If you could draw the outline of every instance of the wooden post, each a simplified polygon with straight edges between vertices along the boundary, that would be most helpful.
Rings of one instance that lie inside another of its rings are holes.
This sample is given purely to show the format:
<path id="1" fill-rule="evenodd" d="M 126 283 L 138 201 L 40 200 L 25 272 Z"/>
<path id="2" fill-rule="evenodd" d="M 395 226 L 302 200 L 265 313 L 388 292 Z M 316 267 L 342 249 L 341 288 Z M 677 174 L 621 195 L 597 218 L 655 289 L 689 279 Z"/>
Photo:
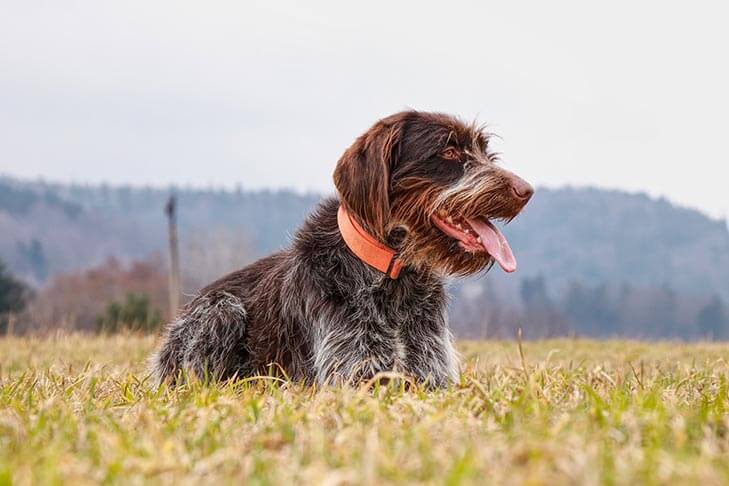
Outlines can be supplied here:
<path id="1" fill-rule="evenodd" d="M 14 335 L 15 314 L 11 312 L 7 314 L 7 322 L 6 335 L 10 337 Z"/>
<path id="2" fill-rule="evenodd" d="M 169 198 L 165 207 L 165 211 L 168 221 L 169 243 L 170 262 L 169 275 L 169 293 L 170 319 L 174 318 L 179 307 L 180 295 L 180 271 L 176 216 L 177 208 L 176 198 L 173 193 Z"/>

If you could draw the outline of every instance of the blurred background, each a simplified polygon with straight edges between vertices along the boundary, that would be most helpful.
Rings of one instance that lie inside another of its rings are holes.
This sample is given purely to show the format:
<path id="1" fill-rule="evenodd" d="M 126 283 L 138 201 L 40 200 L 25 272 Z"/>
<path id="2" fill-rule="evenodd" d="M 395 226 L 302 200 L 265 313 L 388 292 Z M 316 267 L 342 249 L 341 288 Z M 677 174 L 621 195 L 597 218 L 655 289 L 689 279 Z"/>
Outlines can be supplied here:
<path id="1" fill-rule="evenodd" d="M 451 323 L 458 337 L 513 337 L 520 326 L 527 338 L 563 335 L 680 339 L 729 339 L 729 195 L 727 191 L 729 84 L 727 9 L 721 2 L 615 1 L 599 5 L 576 1 L 442 2 L 210 2 L 55 2 L 31 0 L 4 4 L 0 24 L 0 333 L 44 332 L 57 329 L 114 330 L 130 327 L 154 330 L 170 315 L 168 223 L 163 208 L 175 194 L 182 302 L 215 278 L 286 245 L 299 223 L 322 196 L 332 194 L 331 172 L 342 151 L 377 119 L 406 108 L 446 112 L 487 124 L 506 167 L 538 186 L 538 192 L 523 214 L 504 229 L 519 261 L 518 273 L 506 276 L 497 267 L 485 276 L 452 282 Z"/>

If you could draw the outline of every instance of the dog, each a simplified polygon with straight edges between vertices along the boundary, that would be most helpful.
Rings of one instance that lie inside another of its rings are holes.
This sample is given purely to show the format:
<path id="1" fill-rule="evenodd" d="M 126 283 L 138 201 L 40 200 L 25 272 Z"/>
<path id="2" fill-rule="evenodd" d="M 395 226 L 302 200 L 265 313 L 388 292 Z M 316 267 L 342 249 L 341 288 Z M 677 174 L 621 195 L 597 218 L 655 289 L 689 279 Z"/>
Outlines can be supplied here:
<path id="1" fill-rule="evenodd" d="M 175 383 L 185 374 L 222 380 L 279 372 L 289 379 L 319 385 L 358 384 L 391 370 L 431 388 L 445 387 L 459 377 L 458 359 L 446 316 L 447 298 L 443 283 L 448 276 L 466 276 L 489 269 L 496 261 L 507 273 L 516 270 L 516 261 L 508 243 L 493 221 L 509 222 L 519 214 L 535 191 L 528 183 L 498 165 L 497 157 L 489 150 L 489 136 L 481 129 L 444 114 L 406 110 L 378 121 L 343 153 L 333 173 L 338 197 L 323 200 L 296 233 L 290 246 L 213 282 L 188 303 L 164 330 L 160 346 L 151 358 L 152 372 L 157 383 Z"/>

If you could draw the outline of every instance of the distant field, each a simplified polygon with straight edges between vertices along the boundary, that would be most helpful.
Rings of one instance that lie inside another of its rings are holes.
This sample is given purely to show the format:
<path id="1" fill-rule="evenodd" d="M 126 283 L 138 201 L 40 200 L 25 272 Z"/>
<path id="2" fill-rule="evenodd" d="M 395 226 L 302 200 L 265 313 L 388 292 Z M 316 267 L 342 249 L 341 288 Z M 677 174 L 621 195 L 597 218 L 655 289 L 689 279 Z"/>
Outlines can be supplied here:
<path id="1" fill-rule="evenodd" d="M 461 342 L 464 363 L 462 382 L 443 392 L 406 391 L 386 386 L 372 392 L 348 388 L 320 390 L 266 380 L 207 387 L 192 385 L 175 390 L 151 391 L 145 382 L 144 361 L 154 342 L 151 337 L 66 335 L 51 339 L 0 338 L 0 485 L 39 483 L 83 483 L 270 484 L 494 483 L 503 484 L 726 484 L 729 480 L 729 345 L 560 340 L 524 343 L 522 360 L 516 342 Z"/>

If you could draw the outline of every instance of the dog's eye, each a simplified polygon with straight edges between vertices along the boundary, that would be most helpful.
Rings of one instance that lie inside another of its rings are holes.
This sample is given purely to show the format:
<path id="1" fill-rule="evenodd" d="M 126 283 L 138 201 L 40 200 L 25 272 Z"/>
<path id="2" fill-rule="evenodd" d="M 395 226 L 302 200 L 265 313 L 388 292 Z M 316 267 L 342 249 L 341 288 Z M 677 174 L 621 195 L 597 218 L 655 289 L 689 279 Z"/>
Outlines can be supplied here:
<path id="1" fill-rule="evenodd" d="M 456 160 L 458 159 L 460 155 L 457 149 L 453 148 L 454 147 L 449 147 L 441 153 L 441 157 L 444 159 L 449 160 Z"/>

